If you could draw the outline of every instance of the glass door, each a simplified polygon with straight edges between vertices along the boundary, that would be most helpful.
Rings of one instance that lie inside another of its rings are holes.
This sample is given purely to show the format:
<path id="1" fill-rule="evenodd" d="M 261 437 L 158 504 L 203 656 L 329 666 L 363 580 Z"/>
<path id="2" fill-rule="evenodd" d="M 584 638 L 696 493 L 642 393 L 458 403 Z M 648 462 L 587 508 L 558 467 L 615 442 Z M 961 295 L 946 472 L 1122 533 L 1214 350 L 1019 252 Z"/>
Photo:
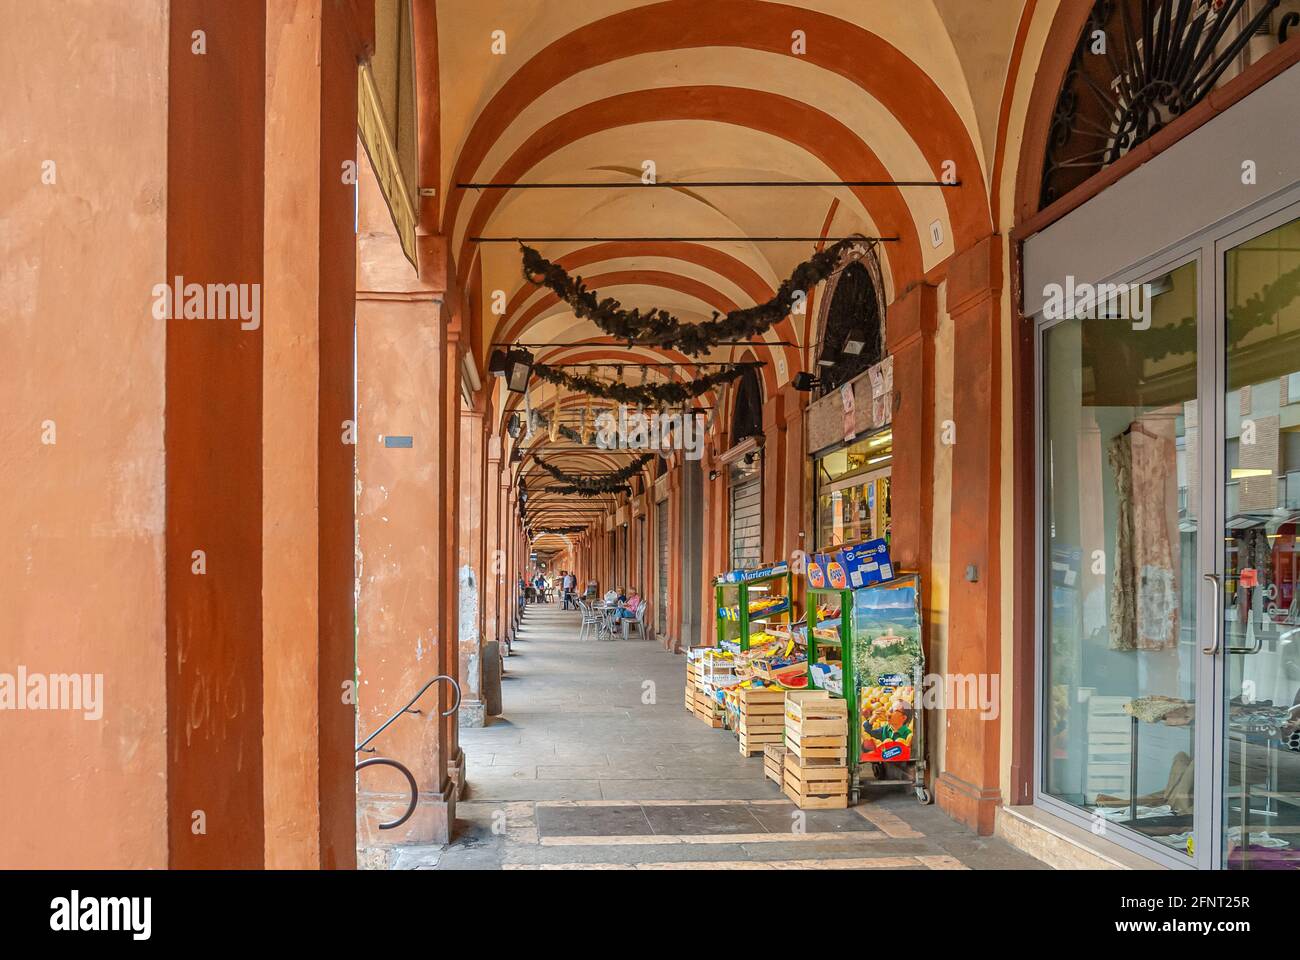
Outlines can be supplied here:
<path id="1" fill-rule="evenodd" d="M 1194 865 L 1207 853 L 1195 843 L 1199 818 L 1197 759 L 1211 727 L 1200 696 L 1205 665 L 1199 655 L 1200 574 L 1209 555 L 1202 550 L 1202 518 L 1206 508 L 1199 429 L 1204 323 L 1196 256 L 1119 285 L 1132 294 L 1089 303 L 1044 326 L 1039 344 L 1042 396 L 1040 437 L 1042 675 L 1039 801 L 1172 865 Z"/>
<path id="2" fill-rule="evenodd" d="M 1231 869 L 1300 869 L 1300 554 L 1296 538 L 1300 531 L 1300 206 L 1280 213 L 1218 243 L 1218 287 L 1223 306 L 1222 347 L 1224 360 L 1220 452 L 1222 544 L 1219 568 L 1213 575 L 1218 630 L 1203 650 L 1214 655 L 1223 690 L 1218 750 L 1221 866 Z"/>

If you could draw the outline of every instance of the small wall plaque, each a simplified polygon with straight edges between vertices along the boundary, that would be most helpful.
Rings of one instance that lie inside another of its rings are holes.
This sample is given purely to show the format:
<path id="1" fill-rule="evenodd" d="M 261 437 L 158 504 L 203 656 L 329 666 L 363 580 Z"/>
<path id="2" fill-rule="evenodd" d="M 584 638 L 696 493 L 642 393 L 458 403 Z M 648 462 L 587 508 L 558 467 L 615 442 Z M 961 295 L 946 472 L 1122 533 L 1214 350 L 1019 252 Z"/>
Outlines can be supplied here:
<path id="1" fill-rule="evenodd" d="M 394 436 L 384 436 L 384 446 L 387 448 L 413 448 L 413 436 Z"/>

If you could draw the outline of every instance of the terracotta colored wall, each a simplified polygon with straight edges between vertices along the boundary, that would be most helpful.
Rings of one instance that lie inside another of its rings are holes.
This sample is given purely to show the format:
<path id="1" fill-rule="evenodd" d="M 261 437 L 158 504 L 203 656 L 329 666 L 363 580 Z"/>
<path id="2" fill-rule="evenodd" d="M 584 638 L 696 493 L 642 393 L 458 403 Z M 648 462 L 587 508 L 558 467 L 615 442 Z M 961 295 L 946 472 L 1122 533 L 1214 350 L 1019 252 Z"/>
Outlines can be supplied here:
<path id="1" fill-rule="evenodd" d="M 83 0 L 60 4 L 6 2 L 0 39 L 0 86 L 5 92 L 0 153 L 0 278 L 0 405 L 6 412 L 0 468 L 0 585 L 0 670 L 103 674 L 103 718 L 92 721 L 79 712 L 46 710 L 0 713 L 0 867 L 164 867 L 167 861 L 165 715 L 163 427 L 165 344 L 163 325 L 151 315 L 152 286 L 166 274 L 166 106 L 167 6 L 165 0 Z M 55 444 L 40 443 L 46 420 L 54 422 Z M 45 161 L 54 162 L 54 183 L 41 183 Z"/>
<path id="2" fill-rule="evenodd" d="M 241 330 L 239 320 L 167 321 L 166 483 L 167 493 L 168 824 L 173 866 L 260 866 L 263 859 L 261 597 L 262 478 L 261 473 L 262 329 Z M 187 283 L 262 283 L 265 20 L 222 0 L 174 0 L 170 6 L 167 277 L 182 275 Z M 191 33 L 200 27 L 206 31 L 207 55 L 193 55 Z M 191 816 L 199 809 L 207 816 L 206 836 L 191 831 Z M 193 575 L 191 554 L 206 551 L 207 574 Z"/>

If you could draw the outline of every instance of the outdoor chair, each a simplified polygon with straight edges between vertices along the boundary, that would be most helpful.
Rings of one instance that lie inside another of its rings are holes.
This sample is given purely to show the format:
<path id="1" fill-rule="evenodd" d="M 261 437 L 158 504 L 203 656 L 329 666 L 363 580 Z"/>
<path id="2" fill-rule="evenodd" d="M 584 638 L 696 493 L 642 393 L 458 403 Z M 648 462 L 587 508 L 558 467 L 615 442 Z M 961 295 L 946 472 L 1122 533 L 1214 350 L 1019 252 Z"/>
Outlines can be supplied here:
<path id="1" fill-rule="evenodd" d="M 595 631 L 595 636 L 599 635 L 602 621 L 597 611 L 590 605 L 581 600 L 577 600 L 578 606 L 581 613 L 580 640 L 584 639 L 589 627 Z"/>
<path id="2" fill-rule="evenodd" d="M 647 636 L 645 622 L 648 603 L 642 602 L 638 607 L 635 617 L 631 619 L 624 618 L 620 620 L 622 627 L 622 640 L 628 640 L 630 628 L 639 631 L 639 639 L 646 640 Z"/>

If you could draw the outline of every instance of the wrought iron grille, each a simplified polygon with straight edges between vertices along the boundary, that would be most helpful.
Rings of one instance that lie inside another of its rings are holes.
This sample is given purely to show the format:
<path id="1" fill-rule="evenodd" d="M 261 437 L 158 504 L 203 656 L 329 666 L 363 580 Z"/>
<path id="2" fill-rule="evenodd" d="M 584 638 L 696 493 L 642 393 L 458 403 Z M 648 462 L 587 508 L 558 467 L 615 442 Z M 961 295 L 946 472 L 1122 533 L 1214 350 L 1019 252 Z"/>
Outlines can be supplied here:
<path id="1" fill-rule="evenodd" d="M 1203 99 L 1247 48 L 1253 36 L 1272 32 L 1272 15 L 1282 0 L 1096 0 L 1078 43 L 1055 107 L 1049 134 L 1039 204 L 1043 208 L 1117 160 Z M 1278 29 L 1279 39 L 1285 41 L 1293 17 L 1286 16 Z"/>

